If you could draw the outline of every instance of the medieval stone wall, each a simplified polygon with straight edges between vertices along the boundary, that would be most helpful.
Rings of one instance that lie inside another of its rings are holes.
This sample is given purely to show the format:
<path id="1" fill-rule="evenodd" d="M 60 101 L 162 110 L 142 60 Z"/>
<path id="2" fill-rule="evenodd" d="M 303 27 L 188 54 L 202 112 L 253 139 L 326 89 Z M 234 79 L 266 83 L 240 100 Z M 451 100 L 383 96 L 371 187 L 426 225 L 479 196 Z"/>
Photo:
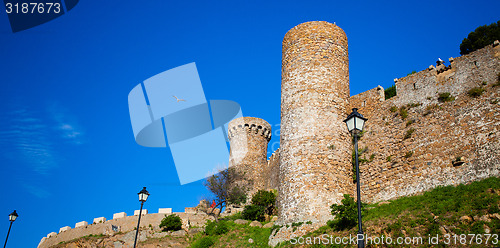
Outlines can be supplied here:
<path id="1" fill-rule="evenodd" d="M 446 66 L 431 66 L 427 69 L 400 79 L 396 79 L 397 98 L 391 99 L 397 107 L 411 103 L 421 103 L 425 105 L 437 103 L 437 97 L 439 93 L 449 92 L 452 96 L 456 96 L 465 92 L 471 88 L 482 86 L 483 82 L 490 84 L 496 82 L 498 73 L 500 73 L 499 60 L 499 46 L 491 45 L 467 55 L 456 58 L 450 58 L 450 65 Z"/>
<path id="2" fill-rule="evenodd" d="M 107 220 L 103 217 L 97 218 L 94 219 L 93 223 L 89 224 L 85 221 L 76 223 L 74 229 L 68 226 L 60 228 L 59 233 L 53 232 L 49 233 L 46 237 L 43 237 L 38 246 L 38 248 L 48 248 L 63 242 L 71 241 L 71 240 L 90 235 L 111 235 L 119 233 L 126 233 L 132 231 L 137 227 L 138 215 L 138 210 L 134 211 L 134 216 L 128 216 L 123 212 L 114 214 L 112 220 Z M 173 213 L 171 208 L 159 209 L 158 213 L 147 214 L 147 210 L 143 210 L 140 228 L 141 234 L 143 230 L 148 231 L 146 236 L 156 237 L 154 233 L 162 232 L 158 225 L 162 222 L 161 221 L 166 215 L 175 214 L 181 218 L 183 223 L 182 228 L 184 229 L 188 229 L 188 222 L 190 226 L 203 227 L 208 219 L 213 220 L 214 218 L 201 211 L 196 208 L 186 208 L 185 212 Z M 114 225 L 116 229 L 113 228 Z"/>
<path id="3" fill-rule="evenodd" d="M 303 221 L 324 222 L 331 217 L 329 205 L 342 199 L 342 194 L 351 191 L 345 187 L 345 182 L 349 180 L 349 162 L 348 133 L 344 126 L 343 120 L 349 94 L 349 78 L 347 38 L 343 30 L 334 24 L 318 21 L 302 23 L 288 31 L 284 38 L 283 43 L 281 99 L 281 125 L 279 161 L 280 165 L 278 204 L 278 223 L 285 223 Z"/>
<path id="4" fill-rule="evenodd" d="M 397 80 L 397 96 L 377 104 L 368 104 L 363 107 L 362 102 L 370 102 L 371 94 L 360 94 L 351 98 L 350 107 L 359 107 L 359 112 L 369 119 L 365 127 L 366 131 L 359 144 L 359 148 L 365 151 L 361 156 L 369 161 L 361 164 L 362 201 L 375 202 L 418 193 L 442 185 L 452 185 L 469 182 L 492 176 L 498 176 L 500 168 L 500 144 L 499 140 L 500 126 L 500 86 L 492 86 L 497 83 L 500 70 L 500 46 L 493 45 L 452 60 L 451 66 L 438 71 L 439 66 L 419 72 Z M 438 93 L 449 92 L 456 100 L 441 103 L 437 100 Z M 481 87 L 485 90 L 482 96 L 475 98 L 468 95 L 467 91 L 474 87 Z M 404 119 L 400 113 L 400 108 L 406 106 L 408 116 Z"/>
<path id="5" fill-rule="evenodd" d="M 267 170 L 264 176 L 268 177 L 267 178 L 267 189 L 276 189 L 277 191 L 279 184 L 279 147 L 270 157 L 268 161 Z"/>
<path id="6" fill-rule="evenodd" d="M 381 102 L 385 101 L 385 95 L 383 87 L 379 86 L 376 87 L 376 88 L 363 92 L 357 95 L 351 97 L 349 100 L 348 106 L 350 106 L 345 110 L 349 113 L 351 112 L 352 108 L 365 109 L 371 109 L 376 107 L 380 105 Z"/>

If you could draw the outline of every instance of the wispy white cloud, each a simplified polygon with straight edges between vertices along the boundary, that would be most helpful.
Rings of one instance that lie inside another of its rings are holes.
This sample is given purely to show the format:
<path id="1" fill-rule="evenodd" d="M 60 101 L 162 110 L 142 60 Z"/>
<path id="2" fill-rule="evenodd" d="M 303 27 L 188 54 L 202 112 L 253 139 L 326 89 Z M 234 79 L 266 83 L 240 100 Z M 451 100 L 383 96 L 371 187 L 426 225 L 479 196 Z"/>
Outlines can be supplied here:
<path id="1" fill-rule="evenodd" d="M 36 197 L 43 198 L 50 196 L 50 192 L 43 187 L 43 183 L 38 185 L 33 184 L 33 180 L 40 180 L 45 181 L 52 171 L 59 166 L 60 162 L 64 160 L 64 153 L 58 149 L 62 149 L 61 143 L 67 142 L 73 145 L 82 144 L 84 135 L 74 115 L 59 104 L 54 103 L 45 108 L 32 107 L 19 104 L 20 100 L 17 104 L 11 103 L 7 109 L 3 109 L 0 118 L 0 157 L 9 162 L 4 164 L 10 164 L 22 170 L 26 170 L 25 176 L 19 176 L 18 181 L 21 187 Z"/>
<path id="2" fill-rule="evenodd" d="M 23 183 L 22 186 L 30 193 L 34 195 L 39 198 L 46 198 L 50 196 L 51 195 L 50 192 L 49 192 L 41 187 L 39 187 L 29 184 Z"/>
<path id="3" fill-rule="evenodd" d="M 11 159 L 22 162 L 34 171 L 40 174 L 47 174 L 53 168 L 57 166 L 57 157 L 48 127 L 41 118 L 37 117 L 36 113 L 25 108 L 8 112 L 1 118 L 4 126 L 0 132 L 0 144 L 2 147 L 2 153 Z"/>
<path id="4" fill-rule="evenodd" d="M 60 144 L 65 141 L 75 145 L 81 144 L 83 140 L 83 133 L 76 120 L 76 118 L 58 104 L 51 104 L 49 107 L 40 109 L 17 104 L 11 104 L 10 109 L 6 109 L 0 116 L 0 156 L 9 161 L 14 166 L 20 166 L 26 168 L 27 172 L 32 172 L 40 176 L 46 176 L 50 174 L 53 169 L 57 168 L 64 157 L 63 153 L 58 151 L 61 147 Z M 43 196 L 48 195 L 42 190 L 36 191 L 34 186 L 27 186 L 26 182 L 21 184 L 30 192 L 38 196 Z"/>
<path id="5" fill-rule="evenodd" d="M 77 122 L 75 117 L 64 107 L 56 103 L 52 103 L 47 109 L 55 123 L 55 128 L 58 132 L 59 136 L 75 144 L 83 144 L 83 131 L 79 126 Z"/>

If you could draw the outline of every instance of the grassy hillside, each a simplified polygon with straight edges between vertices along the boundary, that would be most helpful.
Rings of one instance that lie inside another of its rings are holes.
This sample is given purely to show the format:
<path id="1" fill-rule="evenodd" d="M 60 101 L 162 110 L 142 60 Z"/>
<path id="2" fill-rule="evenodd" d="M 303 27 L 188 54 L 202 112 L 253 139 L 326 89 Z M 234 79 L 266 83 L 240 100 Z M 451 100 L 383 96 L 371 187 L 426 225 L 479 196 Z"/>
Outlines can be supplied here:
<path id="1" fill-rule="evenodd" d="M 392 201 L 369 205 L 363 215 L 363 227 L 366 234 L 371 237 L 384 237 L 386 242 L 388 236 L 393 240 L 393 244 L 367 244 L 368 247 L 500 247 L 500 239 L 498 235 L 500 231 L 500 178 L 493 177 L 484 180 L 464 185 L 440 187 L 420 195 L 400 198 Z M 231 220 L 226 220 L 228 232 L 221 235 L 208 235 L 200 233 L 191 239 L 190 243 L 192 247 L 208 247 L 200 245 L 205 240 L 212 240 L 204 244 L 214 243 L 210 247 L 267 247 L 267 237 L 273 232 L 271 228 L 250 227 L 249 224 L 241 225 L 236 224 Z M 335 244 L 335 238 L 341 242 L 340 238 L 357 234 L 357 227 L 343 231 L 335 231 L 326 225 L 300 239 L 283 243 L 278 247 L 355 247 L 355 245 L 324 245 L 325 241 L 318 238 L 326 234 L 329 240 L 331 236 Z M 291 243 L 309 240 L 313 243 L 316 236 L 316 245 L 300 245 Z M 397 244 L 398 236 L 403 244 Z M 405 237 L 407 241 L 408 245 L 404 245 Z M 253 239 L 253 243 L 249 243 L 249 239 Z M 437 245 L 435 237 L 439 239 Z"/>

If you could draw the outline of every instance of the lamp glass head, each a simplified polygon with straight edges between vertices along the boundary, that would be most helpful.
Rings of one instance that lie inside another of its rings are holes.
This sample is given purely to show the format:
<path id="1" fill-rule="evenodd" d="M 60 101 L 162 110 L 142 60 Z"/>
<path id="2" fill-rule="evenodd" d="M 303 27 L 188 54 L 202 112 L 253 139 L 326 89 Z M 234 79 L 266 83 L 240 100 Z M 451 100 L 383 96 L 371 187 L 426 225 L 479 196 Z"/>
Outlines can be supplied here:
<path id="1" fill-rule="evenodd" d="M 144 202 L 146 202 L 149 195 L 150 195 L 148 191 L 147 192 L 146 187 L 142 187 L 144 188 L 138 193 L 139 199 L 139 201 Z"/>
<path id="2" fill-rule="evenodd" d="M 17 219 L 18 215 L 15 209 L 14 212 L 12 212 L 9 216 L 9 220 L 11 221 L 15 221 Z"/>
<path id="3" fill-rule="evenodd" d="M 361 114 L 357 112 L 357 108 L 353 108 L 353 112 L 351 112 L 347 118 L 343 121 L 346 123 L 349 133 L 350 132 L 354 134 L 359 133 L 363 131 L 365 122 L 366 122 L 367 118 L 364 118 Z"/>

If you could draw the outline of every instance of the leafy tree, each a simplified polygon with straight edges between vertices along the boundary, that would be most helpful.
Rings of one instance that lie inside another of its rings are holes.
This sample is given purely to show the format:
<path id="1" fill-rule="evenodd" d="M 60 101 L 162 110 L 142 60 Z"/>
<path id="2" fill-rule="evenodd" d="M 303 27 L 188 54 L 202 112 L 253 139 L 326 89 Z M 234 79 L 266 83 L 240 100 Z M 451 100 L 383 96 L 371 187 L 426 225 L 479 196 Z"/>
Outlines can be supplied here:
<path id="1" fill-rule="evenodd" d="M 464 39 L 460 45 L 460 54 L 463 55 L 468 54 L 474 51 L 482 48 L 493 43 L 496 40 L 500 40 L 500 21 L 496 22 L 498 23 L 493 23 L 489 25 L 479 26 L 476 30 L 472 32 Z"/>
<path id="2" fill-rule="evenodd" d="M 162 231 L 176 231 L 181 229 L 182 227 L 182 222 L 180 217 L 174 214 L 170 215 L 165 215 L 165 216 L 164 220 L 163 218 L 159 226 L 161 229 L 162 227 Z"/>
<path id="3" fill-rule="evenodd" d="M 385 98 L 386 100 L 395 96 L 396 96 L 396 87 L 397 86 L 393 85 L 392 86 L 384 90 L 385 94 Z"/>
<path id="4" fill-rule="evenodd" d="M 253 195 L 252 200 L 252 204 L 259 206 L 261 206 L 264 208 L 265 214 L 272 215 L 275 211 L 276 194 L 273 192 L 264 190 L 260 190 L 255 194 Z"/>
<path id="5" fill-rule="evenodd" d="M 338 231 L 343 231 L 341 230 L 349 229 L 356 226 L 357 222 L 357 204 L 352 197 L 348 194 L 344 194 L 344 199 L 342 200 L 340 205 L 336 204 L 333 204 L 329 207 L 332 209 L 331 213 L 335 216 L 333 220 L 327 222 L 328 225 Z"/>
<path id="6" fill-rule="evenodd" d="M 246 206 L 242 212 L 242 218 L 247 220 L 251 220 L 264 221 L 265 219 L 265 215 L 271 215 L 276 212 L 275 201 L 276 203 L 276 194 L 271 191 L 260 190 L 252 196 L 252 204 Z"/>
<path id="7" fill-rule="evenodd" d="M 223 209 L 229 204 L 240 204 L 246 202 L 246 195 L 247 191 L 245 185 L 244 174 L 238 171 L 235 168 L 231 167 L 218 172 L 205 180 L 204 185 L 213 193 L 214 197 L 215 206 L 209 208 L 205 210 L 208 215 L 214 216 L 215 219 L 218 223 L 218 218 Z M 213 202 L 209 200 L 208 202 Z M 219 211 L 216 210 L 217 207 Z"/>

